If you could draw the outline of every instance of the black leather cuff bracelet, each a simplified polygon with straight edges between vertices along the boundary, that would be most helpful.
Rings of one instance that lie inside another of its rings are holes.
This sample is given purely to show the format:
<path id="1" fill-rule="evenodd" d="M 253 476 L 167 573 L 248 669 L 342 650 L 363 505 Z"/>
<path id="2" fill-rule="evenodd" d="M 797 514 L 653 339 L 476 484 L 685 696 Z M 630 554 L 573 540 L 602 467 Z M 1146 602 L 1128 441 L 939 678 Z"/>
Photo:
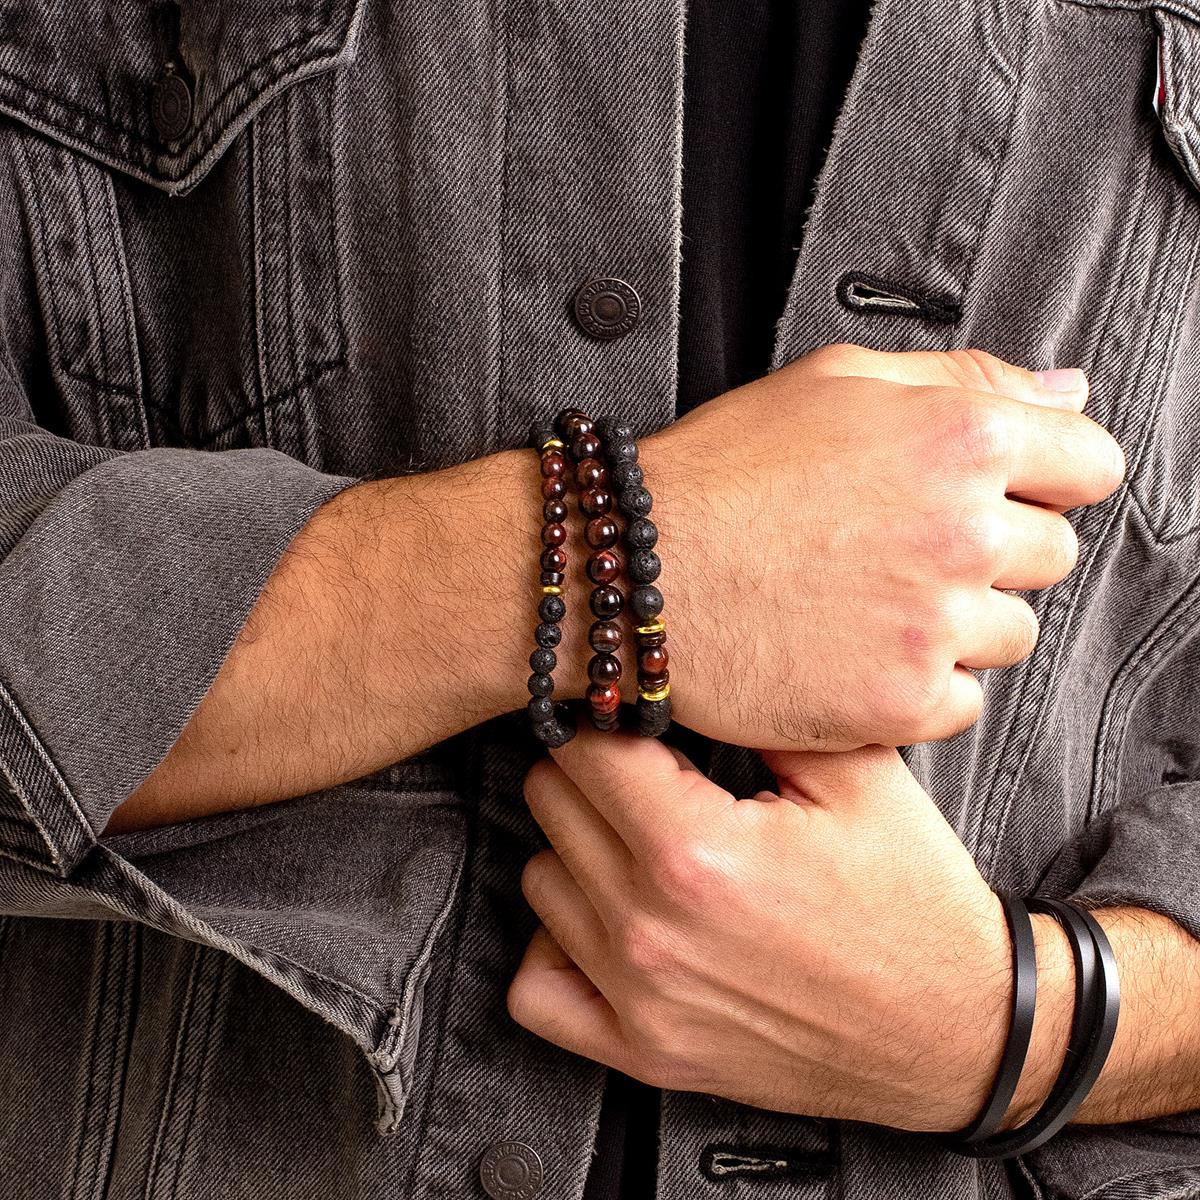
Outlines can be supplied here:
<path id="1" fill-rule="evenodd" d="M 1026 905 L 1019 898 L 1003 894 L 999 897 L 1004 908 L 1012 945 L 1013 979 L 1012 1001 L 1008 1035 L 991 1093 L 982 1111 L 970 1125 L 950 1137 L 951 1147 L 957 1150 L 982 1142 L 996 1134 L 1011 1103 L 1028 1053 L 1035 1018 L 1037 982 L 1036 951 L 1032 925 Z"/>
<path id="2" fill-rule="evenodd" d="M 1054 915 L 1070 941 L 1075 967 L 1075 1002 L 1072 1029 L 1062 1067 L 1045 1102 L 1029 1121 L 1017 1128 L 981 1141 L 954 1146 L 959 1152 L 976 1157 L 1008 1158 L 1027 1153 L 1044 1144 L 1069 1122 L 1099 1077 L 1115 1037 L 1120 1001 L 1117 963 L 1103 929 L 1091 914 L 1069 901 L 1032 899 L 1027 902 L 1029 910 Z"/>

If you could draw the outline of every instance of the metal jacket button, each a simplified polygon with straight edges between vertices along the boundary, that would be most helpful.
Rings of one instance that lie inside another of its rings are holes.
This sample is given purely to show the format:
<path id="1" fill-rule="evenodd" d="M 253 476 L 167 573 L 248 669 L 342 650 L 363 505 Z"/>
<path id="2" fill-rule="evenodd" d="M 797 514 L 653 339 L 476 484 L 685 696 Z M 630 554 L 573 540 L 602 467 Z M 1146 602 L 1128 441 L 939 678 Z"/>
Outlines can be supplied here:
<path id="1" fill-rule="evenodd" d="M 154 85 L 151 102 L 151 114 L 157 134 L 163 143 L 175 141 L 185 133 L 191 122 L 193 105 L 191 90 L 185 78 L 176 72 L 173 65 L 169 65 Z"/>
<path id="2" fill-rule="evenodd" d="M 544 1179 L 542 1163 L 537 1153 L 526 1144 L 514 1141 L 495 1144 L 484 1155 L 480 1165 L 480 1177 L 484 1188 L 491 1200 L 529 1200 L 541 1190 Z"/>
<path id="3" fill-rule="evenodd" d="M 584 332 L 597 339 L 608 340 L 621 337 L 630 332 L 639 322 L 641 315 L 641 301 L 635 289 L 625 281 L 615 278 L 597 278 L 584 283 L 575 294 L 573 306 L 575 318 Z"/>

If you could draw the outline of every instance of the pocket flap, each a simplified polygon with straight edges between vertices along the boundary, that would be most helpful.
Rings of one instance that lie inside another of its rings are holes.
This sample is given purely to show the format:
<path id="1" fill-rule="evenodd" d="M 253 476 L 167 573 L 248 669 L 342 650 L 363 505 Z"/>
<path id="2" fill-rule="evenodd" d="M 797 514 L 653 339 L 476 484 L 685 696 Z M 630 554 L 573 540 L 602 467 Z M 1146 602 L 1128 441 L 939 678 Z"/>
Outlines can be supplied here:
<path id="1" fill-rule="evenodd" d="M 134 3 L 129 0 L 7 0 L 0 8 L 0 111 L 86 155 L 170 193 L 184 193 L 202 179 L 237 134 L 267 102 L 293 82 L 335 66 L 352 55 L 357 21 L 364 0 L 257 0 L 251 5 L 232 0 L 186 0 L 182 3 Z"/>
<path id="2" fill-rule="evenodd" d="M 1158 32 L 1158 69 L 1153 102 L 1168 144 L 1193 183 L 1200 188 L 1200 22 L 1194 17 L 1179 15 L 1165 8 L 1155 7 L 1154 17 Z"/>

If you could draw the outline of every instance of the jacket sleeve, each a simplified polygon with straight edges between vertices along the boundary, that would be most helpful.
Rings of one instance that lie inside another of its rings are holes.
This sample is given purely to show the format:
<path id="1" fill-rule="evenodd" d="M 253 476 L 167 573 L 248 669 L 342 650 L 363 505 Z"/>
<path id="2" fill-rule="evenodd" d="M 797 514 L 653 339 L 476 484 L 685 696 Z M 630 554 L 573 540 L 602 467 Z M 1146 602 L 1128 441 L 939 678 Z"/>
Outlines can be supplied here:
<path id="1" fill-rule="evenodd" d="M 1072 898 L 1090 907 L 1130 906 L 1150 909 L 1174 920 L 1195 937 L 1200 939 L 1200 782 L 1167 783 L 1122 800 L 1092 823 L 1057 855 L 1043 889 L 1053 896 L 1068 890 Z"/>
<path id="2" fill-rule="evenodd" d="M 25 402 L 8 391 L 0 407 L 0 853 L 49 875 L 66 878 L 83 859 L 115 809 L 167 754 L 211 683 L 280 556 L 315 509 L 355 480 L 324 475 L 274 450 L 260 449 L 208 452 L 163 448 L 121 453 L 71 442 L 37 427 Z"/>

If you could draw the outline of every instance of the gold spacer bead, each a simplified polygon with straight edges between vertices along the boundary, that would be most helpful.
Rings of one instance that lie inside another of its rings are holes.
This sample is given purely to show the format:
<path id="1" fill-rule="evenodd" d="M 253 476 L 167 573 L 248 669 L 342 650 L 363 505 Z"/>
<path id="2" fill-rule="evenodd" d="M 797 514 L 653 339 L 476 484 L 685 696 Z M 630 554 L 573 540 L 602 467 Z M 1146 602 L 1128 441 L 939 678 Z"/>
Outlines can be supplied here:
<path id="1" fill-rule="evenodd" d="M 660 620 L 643 626 L 635 626 L 635 632 L 639 634 L 652 634 L 665 632 L 665 626 Z"/>
<path id="2" fill-rule="evenodd" d="M 638 693 L 641 698 L 650 701 L 659 701 L 664 699 L 670 694 L 671 686 L 669 682 L 658 689 L 647 691 L 639 686 Z"/>
<path id="3" fill-rule="evenodd" d="M 541 588 L 544 595 L 552 595 L 556 596 L 561 594 L 563 590 L 561 586 L 553 585 L 545 585 Z"/>
<path id="4" fill-rule="evenodd" d="M 548 450 L 560 449 L 564 448 L 564 444 L 558 437 L 553 437 L 546 441 L 542 446 L 542 451 L 544 452 Z"/>

